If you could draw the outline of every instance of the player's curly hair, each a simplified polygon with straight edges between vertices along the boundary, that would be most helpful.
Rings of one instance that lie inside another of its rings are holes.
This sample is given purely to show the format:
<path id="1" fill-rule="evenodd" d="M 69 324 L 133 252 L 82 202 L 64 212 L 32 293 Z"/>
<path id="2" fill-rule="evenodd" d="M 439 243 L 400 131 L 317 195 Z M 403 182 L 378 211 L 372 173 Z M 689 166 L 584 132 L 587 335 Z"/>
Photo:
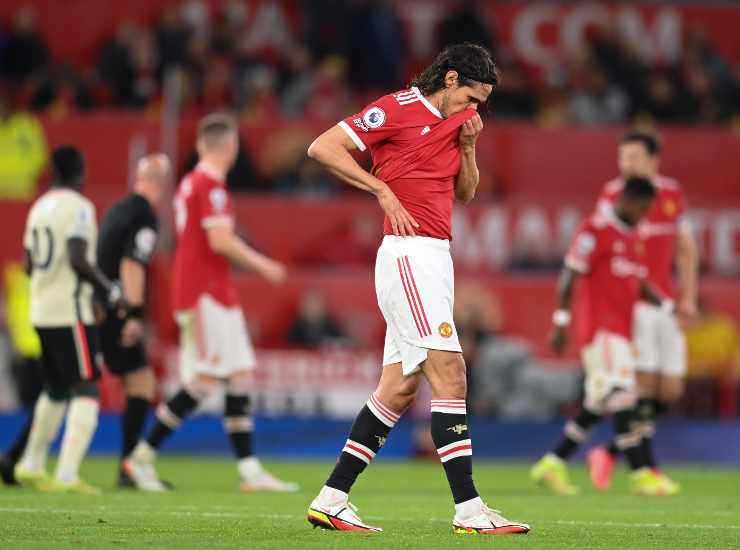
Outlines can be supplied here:
<path id="1" fill-rule="evenodd" d="M 421 73 L 413 78 L 411 85 L 417 87 L 423 95 L 430 95 L 444 88 L 445 77 L 448 71 L 453 70 L 457 71 L 459 76 L 459 82 L 461 86 L 470 86 L 476 83 L 490 84 L 494 86 L 499 82 L 500 74 L 488 50 L 479 45 L 471 43 L 463 43 L 449 46 L 439 53 L 430 66 Z"/>

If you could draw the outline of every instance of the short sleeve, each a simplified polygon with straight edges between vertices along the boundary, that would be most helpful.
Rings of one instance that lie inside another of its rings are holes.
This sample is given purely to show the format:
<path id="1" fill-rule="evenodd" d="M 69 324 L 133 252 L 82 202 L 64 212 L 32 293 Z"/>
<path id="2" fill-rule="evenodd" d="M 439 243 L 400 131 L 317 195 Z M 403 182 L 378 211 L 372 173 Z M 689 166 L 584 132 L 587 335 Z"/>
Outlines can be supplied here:
<path id="1" fill-rule="evenodd" d="M 401 125 L 399 120 L 400 112 L 399 105 L 395 98 L 390 96 L 384 96 L 370 104 L 359 112 L 340 121 L 339 125 L 348 135 L 360 151 L 364 151 L 369 148 L 388 139 L 400 131 Z"/>
<path id="2" fill-rule="evenodd" d="M 592 228 L 586 226 L 580 228 L 577 232 L 566 255 L 565 261 L 565 265 L 570 268 L 581 273 L 587 273 L 591 270 L 598 251 L 598 239 Z"/>
<path id="3" fill-rule="evenodd" d="M 72 213 L 72 217 L 69 229 L 67 235 L 67 239 L 78 238 L 88 241 L 91 239 L 94 232 L 95 220 L 94 210 L 92 206 L 84 203 L 74 209 Z"/>
<path id="4" fill-rule="evenodd" d="M 200 207 L 200 222 L 202 227 L 207 228 L 217 225 L 233 225 L 234 212 L 232 202 L 228 192 L 224 186 L 214 182 L 209 185 L 198 186 L 198 199 Z"/>
<path id="5" fill-rule="evenodd" d="M 124 247 L 123 256 L 134 260 L 144 265 L 148 265 L 155 250 L 157 241 L 157 233 L 156 226 L 150 223 L 142 224 L 131 234 Z"/>

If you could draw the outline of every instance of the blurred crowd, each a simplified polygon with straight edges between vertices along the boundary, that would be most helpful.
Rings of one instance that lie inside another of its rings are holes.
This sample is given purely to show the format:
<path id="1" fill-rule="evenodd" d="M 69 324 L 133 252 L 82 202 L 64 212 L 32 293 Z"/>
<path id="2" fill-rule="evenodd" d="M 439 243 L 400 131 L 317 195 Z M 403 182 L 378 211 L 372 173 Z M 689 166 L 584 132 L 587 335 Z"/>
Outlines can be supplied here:
<path id="1" fill-rule="evenodd" d="M 286 22 L 278 11 L 264 10 L 258 24 L 247 25 L 247 7 L 243 1 L 227 0 L 218 14 L 210 12 L 203 0 L 184 0 L 168 4 L 150 26 L 125 20 L 96 50 L 93 62 L 85 67 L 53 56 L 44 37 L 37 29 L 35 12 L 24 6 L 0 33 L 0 76 L 6 86 L 14 86 L 23 105 L 36 110 L 63 108 L 83 110 L 106 107 L 155 110 L 161 105 L 165 89 L 179 90 L 184 111 L 205 111 L 229 105 L 247 121 L 259 122 L 274 116 L 337 119 L 374 95 L 402 87 L 421 62 L 411 57 L 406 31 L 397 12 L 398 3 L 385 0 L 303 2 L 299 22 Z M 489 13 L 483 14 L 483 2 L 462 0 L 449 12 L 429 39 L 437 42 L 431 49 L 466 40 L 481 43 L 492 50 L 504 74 L 490 106 L 497 117 L 533 120 L 543 125 L 619 123 L 646 116 L 663 123 L 680 122 L 717 124 L 734 119 L 740 111 L 740 60 L 724 59 L 701 28 L 687 29 L 683 55 L 676 65 L 656 66 L 645 61 L 636 45 L 607 30 L 592 33 L 584 48 L 564 53 L 562 60 L 538 75 L 519 63 L 498 37 L 495 21 Z"/>

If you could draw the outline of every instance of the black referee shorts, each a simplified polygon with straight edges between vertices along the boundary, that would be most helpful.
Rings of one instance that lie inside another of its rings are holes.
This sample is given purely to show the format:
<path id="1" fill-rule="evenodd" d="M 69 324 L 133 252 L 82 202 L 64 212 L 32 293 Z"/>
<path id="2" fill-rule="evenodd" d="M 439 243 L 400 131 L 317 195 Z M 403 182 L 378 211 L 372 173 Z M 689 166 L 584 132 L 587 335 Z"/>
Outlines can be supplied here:
<path id="1" fill-rule="evenodd" d="M 125 321 L 119 318 L 115 312 L 108 311 L 105 319 L 100 326 L 100 336 L 104 360 L 110 371 L 119 376 L 144 368 L 148 366 L 148 360 L 143 343 L 139 342 L 133 346 L 127 347 L 121 345 L 121 339 L 122 329 Z"/>
<path id="2" fill-rule="evenodd" d="M 41 369 L 44 382 L 47 387 L 58 389 L 70 389 L 82 382 L 97 380 L 100 376 L 98 331 L 96 326 L 79 323 L 73 326 L 36 328 L 42 347 Z"/>

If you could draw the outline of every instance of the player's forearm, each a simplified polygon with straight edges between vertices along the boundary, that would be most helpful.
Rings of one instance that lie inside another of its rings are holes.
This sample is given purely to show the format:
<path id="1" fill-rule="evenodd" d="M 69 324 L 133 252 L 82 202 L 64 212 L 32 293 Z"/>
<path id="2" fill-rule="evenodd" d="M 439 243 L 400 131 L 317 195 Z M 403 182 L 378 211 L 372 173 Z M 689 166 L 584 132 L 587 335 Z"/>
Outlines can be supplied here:
<path id="1" fill-rule="evenodd" d="M 375 177 L 360 166 L 345 147 L 339 143 L 330 142 L 320 137 L 308 148 L 308 155 L 322 165 L 343 182 L 360 189 L 377 195 L 387 189 L 387 184 Z"/>
<path id="2" fill-rule="evenodd" d="M 74 238 L 68 240 L 67 246 L 70 265 L 80 278 L 94 286 L 96 290 L 107 295 L 112 291 L 113 284 L 97 267 L 88 262 L 87 257 L 87 243 L 84 239 Z"/>
<path id="3" fill-rule="evenodd" d="M 131 306 L 140 307 L 144 305 L 146 284 L 146 270 L 142 264 L 129 258 L 123 258 L 120 268 L 121 284 L 124 296 L 126 300 Z"/>
<path id="4" fill-rule="evenodd" d="M 234 264 L 244 269 L 251 270 L 261 274 L 267 270 L 271 260 L 267 257 L 248 245 L 237 235 L 232 233 L 221 252 L 225 256 Z"/>
<path id="5" fill-rule="evenodd" d="M 578 274 L 575 270 L 565 267 L 562 271 L 558 280 L 556 295 L 556 310 L 569 311 L 571 306 L 574 283 L 577 278 Z"/>
<path id="6" fill-rule="evenodd" d="M 455 196 L 457 200 L 463 203 L 468 203 L 474 198 L 479 182 L 479 172 L 476 161 L 475 147 L 460 147 L 460 157 L 461 161 L 460 170 L 455 183 Z"/>
<path id="7" fill-rule="evenodd" d="M 680 299 L 683 301 L 689 301 L 695 304 L 697 297 L 698 275 L 698 248 L 695 240 L 689 228 L 681 228 L 678 234 L 676 264 Z"/>

